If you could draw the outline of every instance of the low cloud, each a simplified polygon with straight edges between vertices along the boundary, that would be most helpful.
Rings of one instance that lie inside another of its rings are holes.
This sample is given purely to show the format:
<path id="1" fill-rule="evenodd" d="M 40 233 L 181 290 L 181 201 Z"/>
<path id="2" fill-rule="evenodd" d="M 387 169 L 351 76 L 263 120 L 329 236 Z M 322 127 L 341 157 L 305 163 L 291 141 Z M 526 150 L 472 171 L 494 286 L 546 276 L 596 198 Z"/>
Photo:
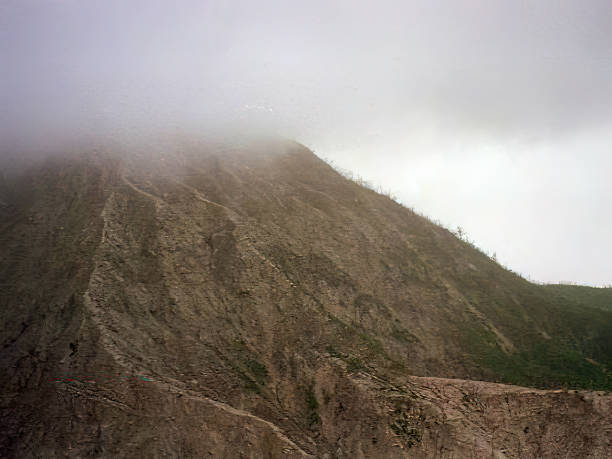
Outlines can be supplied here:
<path id="1" fill-rule="evenodd" d="M 612 116 L 612 9 L 606 1 L 485 2 L 476 0 L 399 2 L 319 1 L 149 1 L 5 0 L 0 6 L 0 105 L 0 152 L 3 160 L 35 151 L 40 154 L 69 145 L 90 145 L 112 139 L 127 141 L 161 133 L 196 135 L 223 128 L 292 137 L 399 195 L 406 202 L 450 225 L 461 224 L 482 244 L 518 270 L 542 280 L 572 280 L 591 283 L 612 283 L 612 272 L 598 254 L 612 249 L 601 229 L 612 226 L 606 211 L 612 191 L 601 171 L 612 169 L 609 151 Z"/>

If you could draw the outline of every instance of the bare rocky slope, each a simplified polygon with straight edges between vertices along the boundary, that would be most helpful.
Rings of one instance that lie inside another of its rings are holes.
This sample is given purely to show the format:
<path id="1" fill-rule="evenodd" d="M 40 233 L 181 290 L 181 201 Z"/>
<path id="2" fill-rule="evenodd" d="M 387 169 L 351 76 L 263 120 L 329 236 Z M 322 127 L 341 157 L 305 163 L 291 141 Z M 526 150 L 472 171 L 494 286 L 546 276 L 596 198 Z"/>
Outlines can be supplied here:
<path id="1" fill-rule="evenodd" d="M 241 147 L 191 143 L 171 151 L 123 154 L 95 153 L 55 158 L 4 180 L 0 217 L 0 385 L 0 453 L 11 457 L 611 457 L 612 313 L 609 296 L 573 287 L 554 289 L 535 285 L 507 271 L 464 241 L 381 195 L 343 178 L 306 148 L 290 142 L 270 142 Z"/>

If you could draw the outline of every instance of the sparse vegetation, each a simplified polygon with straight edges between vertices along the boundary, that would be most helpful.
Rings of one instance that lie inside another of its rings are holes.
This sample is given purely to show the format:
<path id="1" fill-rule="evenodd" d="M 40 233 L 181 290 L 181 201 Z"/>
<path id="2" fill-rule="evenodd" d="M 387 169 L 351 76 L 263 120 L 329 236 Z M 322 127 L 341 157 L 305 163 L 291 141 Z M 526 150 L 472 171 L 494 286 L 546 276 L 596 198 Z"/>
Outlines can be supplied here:
<path id="1" fill-rule="evenodd" d="M 366 368 L 363 362 L 357 357 L 352 357 L 347 360 L 347 370 L 352 373 L 360 371 L 365 369 Z"/>
<path id="2" fill-rule="evenodd" d="M 306 392 L 307 416 L 307 420 L 309 428 L 312 428 L 321 423 L 321 419 L 318 413 L 319 404 L 314 391 L 314 386 L 312 385 L 308 387 Z"/>
<path id="3" fill-rule="evenodd" d="M 405 411 L 401 409 L 397 409 L 395 412 L 395 417 L 391 423 L 390 426 L 395 435 L 399 437 L 406 446 L 406 447 L 411 448 L 422 441 L 422 425 L 426 417 L 419 412 Z"/>
<path id="4" fill-rule="evenodd" d="M 341 358 L 343 355 L 335 349 L 333 345 L 329 344 L 327 347 L 327 351 L 331 357 Z"/>
<path id="5" fill-rule="evenodd" d="M 407 344 L 411 344 L 419 342 L 418 338 L 407 330 L 399 327 L 394 327 L 391 336 L 395 339 L 399 341 Z"/>

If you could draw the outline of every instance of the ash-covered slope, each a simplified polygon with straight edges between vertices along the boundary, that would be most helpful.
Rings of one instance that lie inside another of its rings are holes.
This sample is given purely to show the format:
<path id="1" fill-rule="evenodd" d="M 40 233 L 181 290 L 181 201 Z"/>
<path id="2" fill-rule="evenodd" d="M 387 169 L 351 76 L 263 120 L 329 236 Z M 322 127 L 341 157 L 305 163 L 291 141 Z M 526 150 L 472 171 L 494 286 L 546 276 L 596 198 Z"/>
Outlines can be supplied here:
<path id="1" fill-rule="evenodd" d="M 178 152 L 119 156 L 99 153 L 50 161 L 7 183 L 6 202 L 0 225 L 0 281 L 2 385 L 0 447 L 6 456 L 152 456 L 277 457 L 282 456 L 379 457 L 475 455 L 515 457 L 553 455 L 561 451 L 577 457 L 606 455 L 610 444 L 610 398 L 599 393 L 538 391 L 492 384 L 408 376 L 478 379 L 537 387 L 612 388 L 612 312 L 570 299 L 565 301 L 507 271 L 453 235 L 386 198 L 341 177 L 308 150 L 294 143 L 281 142 L 238 148 L 194 144 Z"/>

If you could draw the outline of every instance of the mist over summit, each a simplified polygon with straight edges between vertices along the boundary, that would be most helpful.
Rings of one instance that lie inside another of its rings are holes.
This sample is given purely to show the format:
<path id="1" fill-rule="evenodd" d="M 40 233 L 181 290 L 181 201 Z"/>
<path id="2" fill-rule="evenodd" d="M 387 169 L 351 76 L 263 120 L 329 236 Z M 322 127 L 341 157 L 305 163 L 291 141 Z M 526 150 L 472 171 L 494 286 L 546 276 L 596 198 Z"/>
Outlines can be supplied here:
<path id="1" fill-rule="evenodd" d="M 177 131 L 194 135 L 229 124 L 294 139 L 349 170 L 394 193 L 407 204 L 451 227 L 462 226 L 481 246 L 515 270 L 543 282 L 569 281 L 598 286 L 612 283 L 609 263 L 598 254 L 612 251 L 606 231 L 612 224 L 608 211 L 612 190 L 608 179 L 611 112 L 610 8 L 606 1 L 590 1 L 588 7 L 574 1 L 509 4 L 505 2 L 421 2 L 313 1 L 300 5 L 273 0 L 256 2 L 162 1 L 5 1 L 1 4 L 0 49 L 0 158 L 21 156 L 23 150 L 47 153 L 50 146 L 78 143 L 85 150 L 102 141 Z"/>

